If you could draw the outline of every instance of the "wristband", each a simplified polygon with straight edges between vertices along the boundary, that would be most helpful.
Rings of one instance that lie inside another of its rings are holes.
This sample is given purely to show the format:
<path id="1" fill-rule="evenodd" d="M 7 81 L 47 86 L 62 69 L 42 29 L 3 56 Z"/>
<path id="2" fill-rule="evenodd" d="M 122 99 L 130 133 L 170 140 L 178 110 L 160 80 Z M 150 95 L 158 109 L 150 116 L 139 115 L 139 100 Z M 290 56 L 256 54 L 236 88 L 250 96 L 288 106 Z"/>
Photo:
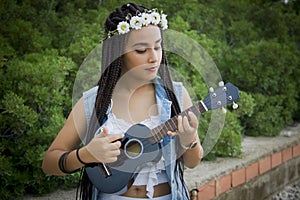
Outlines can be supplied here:
<path id="1" fill-rule="evenodd" d="M 186 146 L 185 146 L 181 144 L 181 147 L 185 150 L 189 150 L 195 148 L 198 142 L 197 139 L 193 141 L 190 145 Z"/>
<path id="2" fill-rule="evenodd" d="M 81 158 L 79 156 L 79 149 L 81 148 L 77 148 L 76 151 L 76 156 L 79 162 L 84 165 L 88 165 L 90 163 L 87 163 L 81 160 Z"/>
<path id="3" fill-rule="evenodd" d="M 67 171 L 65 168 L 66 157 L 70 154 L 70 151 L 66 151 L 68 152 L 63 153 L 59 159 L 58 162 L 59 169 L 64 173 L 67 174 L 71 174 L 75 172 L 79 171 L 79 169 L 72 171 Z"/>

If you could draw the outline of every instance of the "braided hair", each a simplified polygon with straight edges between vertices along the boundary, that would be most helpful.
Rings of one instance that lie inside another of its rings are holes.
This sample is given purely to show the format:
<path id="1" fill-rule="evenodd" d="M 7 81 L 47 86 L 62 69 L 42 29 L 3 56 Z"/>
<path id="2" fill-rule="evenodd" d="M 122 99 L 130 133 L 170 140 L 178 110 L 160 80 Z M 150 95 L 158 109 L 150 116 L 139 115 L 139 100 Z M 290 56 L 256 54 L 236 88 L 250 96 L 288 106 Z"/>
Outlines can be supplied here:
<path id="1" fill-rule="evenodd" d="M 94 136 L 94 134 L 97 130 L 104 122 L 106 118 L 106 113 L 111 101 L 113 91 L 121 75 L 121 70 L 123 62 L 122 57 L 125 51 L 124 48 L 128 34 L 122 34 L 120 35 L 116 35 L 103 41 L 102 56 L 101 64 L 102 64 L 101 76 L 98 82 L 98 89 L 94 107 L 87 134 L 87 144 Z M 144 12 L 148 8 L 132 3 L 128 3 L 118 8 L 107 17 L 104 25 L 106 34 L 117 29 L 118 23 L 125 20 L 129 13 L 133 16 L 140 11 L 140 13 Z M 173 117 L 181 112 L 179 104 L 173 91 L 173 84 L 168 66 L 167 59 L 162 45 L 162 58 L 161 65 L 159 68 L 158 73 L 162 80 L 165 90 L 170 101 L 172 101 L 171 114 Z M 81 200 L 92 200 L 93 186 L 89 179 L 85 170 L 83 168 L 81 175 L 81 179 L 77 189 L 76 197 L 79 194 Z M 183 182 L 183 172 L 181 167 L 180 176 Z M 180 161 L 175 161 L 178 166 Z M 186 191 L 187 195 L 188 191 Z"/>

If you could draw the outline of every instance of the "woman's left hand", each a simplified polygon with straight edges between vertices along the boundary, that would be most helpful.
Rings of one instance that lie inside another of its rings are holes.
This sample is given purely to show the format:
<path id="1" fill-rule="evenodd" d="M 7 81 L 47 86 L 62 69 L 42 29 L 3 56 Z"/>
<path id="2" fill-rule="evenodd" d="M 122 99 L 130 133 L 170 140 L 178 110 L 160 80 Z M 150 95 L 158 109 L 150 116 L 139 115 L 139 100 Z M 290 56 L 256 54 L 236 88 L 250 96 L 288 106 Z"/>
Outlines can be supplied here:
<path id="1" fill-rule="evenodd" d="M 196 137 L 198 137 L 198 132 L 197 134 L 198 126 L 198 120 L 195 114 L 194 113 L 189 111 L 187 116 L 181 117 L 183 116 L 178 116 L 177 120 L 178 122 L 178 129 L 176 132 L 168 131 L 168 135 L 171 136 L 179 135 L 181 145 L 184 146 L 188 147 L 192 142 L 194 142 Z"/>

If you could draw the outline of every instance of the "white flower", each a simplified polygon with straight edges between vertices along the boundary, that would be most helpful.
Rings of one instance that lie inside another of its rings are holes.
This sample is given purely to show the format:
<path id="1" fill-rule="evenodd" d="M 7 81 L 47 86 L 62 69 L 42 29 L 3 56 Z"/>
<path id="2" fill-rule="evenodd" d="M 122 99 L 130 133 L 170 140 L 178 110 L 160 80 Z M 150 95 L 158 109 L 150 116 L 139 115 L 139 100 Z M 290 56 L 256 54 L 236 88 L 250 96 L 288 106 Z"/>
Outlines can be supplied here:
<path id="1" fill-rule="evenodd" d="M 162 21 L 161 22 L 161 26 L 162 30 L 164 30 L 168 29 L 168 25 L 166 20 Z"/>
<path id="2" fill-rule="evenodd" d="M 168 16 L 164 14 L 162 14 L 161 19 L 161 26 L 162 30 L 166 30 L 168 27 L 168 22 L 166 18 Z"/>
<path id="3" fill-rule="evenodd" d="M 161 17 L 162 22 L 164 20 L 166 20 L 167 21 L 166 17 L 168 16 L 166 14 L 162 14 Z"/>
<path id="4" fill-rule="evenodd" d="M 129 32 L 130 28 L 129 30 L 130 26 L 127 22 L 123 21 L 119 23 L 117 27 L 117 29 L 119 34 L 124 34 L 128 32 Z"/>
<path id="5" fill-rule="evenodd" d="M 142 13 L 141 17 L 142 23 L 144 26 L 148 26 L 151 22 L 152 18 L 150 14 L 146 13 Z"/>
<path id="6" fill-rule="evenodd" d="M 140 29 L 141 29 L 142 25 L 143 25 L 142 22 L 141 18 L 137 16 L 133 16 L 130 21 L 130 27 L 137 30 Z"/>
<path id="7" fill-rule="evenodd" d="M 150 22 L 154 25 L 158 25 L 160 21 L 160 14 L 157 12 L 152 12 L 151 15 L 152 21 Z"/>

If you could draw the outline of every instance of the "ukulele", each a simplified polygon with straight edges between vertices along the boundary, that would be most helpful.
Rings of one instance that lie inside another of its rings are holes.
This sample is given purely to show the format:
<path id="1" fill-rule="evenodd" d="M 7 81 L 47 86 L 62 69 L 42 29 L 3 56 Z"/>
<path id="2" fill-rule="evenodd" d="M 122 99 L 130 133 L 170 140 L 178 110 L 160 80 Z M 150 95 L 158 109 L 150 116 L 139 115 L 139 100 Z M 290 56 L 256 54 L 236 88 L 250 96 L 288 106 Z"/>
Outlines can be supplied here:
<path id="1" fill-rule="evenodd" d="M 119 191 L 127 185 L 129 180 L 132 178 L 137 167 L 148 162 L 158 162 L 161 158 L 162 154 L 160 140 L 167 136 L 167 131 L 173 131 L 177 130 L 177 116 L 173 117 L 151 130 L 146 126 L 142 124 L 137 124 L 130 127 L 124 135 L 124 136 L 121 140 L 121 148 L 120 146 L 121 153 L 118 157 L 117 161 L 112 163 L 99 163 L 91 165 L 87 165 L 85 168 L 88 176 L 90 180 L 97 189 L 105 193 L 114 193 Z M 210 93 L 201 101 L 182 112 L 178 115 L 187 116 L 188 112 L 191 111 L 197 116 L 209 110 L 213 110 L 219 108 L 224 108 L 228 103 L 233 103 L 233 108 L 236 109 L 237 105 L 234 101 L 240 98 L 237 87 L 230 83 L 225 84 L 221 83 L 219 88 L 215 91 L 210 87 Z"/>

